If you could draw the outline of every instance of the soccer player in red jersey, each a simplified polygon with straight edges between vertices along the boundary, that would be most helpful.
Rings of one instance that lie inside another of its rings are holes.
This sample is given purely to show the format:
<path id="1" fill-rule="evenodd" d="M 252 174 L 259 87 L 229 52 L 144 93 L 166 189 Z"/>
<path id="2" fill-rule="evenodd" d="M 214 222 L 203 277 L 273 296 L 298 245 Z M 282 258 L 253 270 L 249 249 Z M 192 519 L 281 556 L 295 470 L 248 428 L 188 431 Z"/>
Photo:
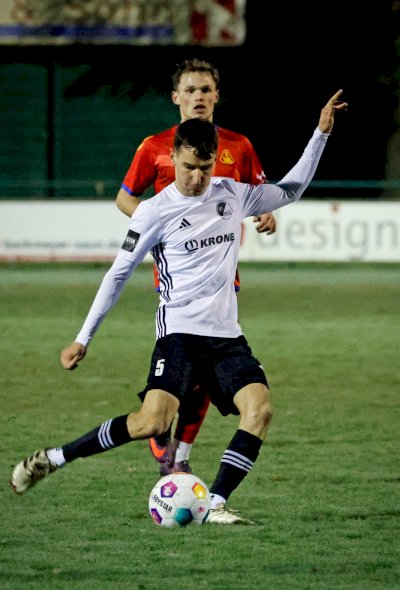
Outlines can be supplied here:
<path id="1" fill-rule="evenodd" d="M 156 194 L 175 181 L 175 168 L 171 159 L 171 153 L 177 124 L 171 128 L 146 138 L 137 149 L 131 164 L 117 196 L 117 204 L 120 210 L 130 217 L 140 202 L 140 197 L 152 184 Z M 174 104 L 179 107 L 181 122 L 194 118 L 198 118 L 212 121 L 215 106 L 219 98 L 219 72 L 213 65 L 205 61 L 195 59 L 183 61 L 172 77 L 173 87 L 171 98 Z M 204 419 L 209 405 L 209 395 L 198 385 L 194 390 L 193 398 L 187 408 L 181 405 L 173 444 L 170 439 L 170 431 L 163 435 L 149 439 L 149 446 L 154 458 L 160 463 L 160 474 L 164 475 L 176 471 L 192 471 L 188 462 L 192 445 Z M 261 184 L 266 182 L 266 176 L 252 144 L 247 137 L 229 130 L 216 126 L 219 139 L 219 144 L 213 176 L 229 177 L 241 182 L 253 184 Z M 254 219 L 257 231 L 271 234 L 276 231 L 276 221 L 272 213 L 266 213 Z M 155 286 L 159 290 L 159 276 L 155 266 Z M 239 276 L 236 272 L 235 287 L 237 292 L 240 287 Z"/>

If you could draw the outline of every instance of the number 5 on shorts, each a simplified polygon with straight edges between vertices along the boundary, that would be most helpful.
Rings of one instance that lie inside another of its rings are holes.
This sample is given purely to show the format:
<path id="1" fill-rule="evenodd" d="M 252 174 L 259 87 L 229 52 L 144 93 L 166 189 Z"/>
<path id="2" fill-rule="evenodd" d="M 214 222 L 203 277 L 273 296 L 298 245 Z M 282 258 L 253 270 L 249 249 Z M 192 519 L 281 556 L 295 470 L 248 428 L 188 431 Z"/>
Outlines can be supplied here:
<path id="1" fill-rule="evenodd" d="M 164 368 L 165 359 L 159 359 L 156 364 L 155 372 L 155 376 L 160 376 L 163 374 Z"/>

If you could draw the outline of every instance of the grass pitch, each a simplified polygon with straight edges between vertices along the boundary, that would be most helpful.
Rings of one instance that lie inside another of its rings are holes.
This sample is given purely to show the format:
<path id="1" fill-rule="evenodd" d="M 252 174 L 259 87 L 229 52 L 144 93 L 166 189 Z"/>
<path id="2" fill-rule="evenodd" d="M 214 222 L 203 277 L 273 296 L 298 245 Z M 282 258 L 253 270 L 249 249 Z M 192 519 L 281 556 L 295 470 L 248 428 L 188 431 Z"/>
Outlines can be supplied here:
<path id="1" fill-rule="evenodd" d="M 7 482 L 14 464 L 38 447 L 63 444 L 110 418 L 140 407 L 136 394 L 144 384 L 154 343 L 154 314 L 158 299 L 152 288 L 152 269 L 144 265 L 135 272 L 119 302 L 103 323 L 81 366 L 74 373 L 61 370 L 58 353 L 75 338 L 107 266 L 0 266 L 1 385 L 1 481 L 0 587 L 4 590 L 195 590 L 278 589 L 392 590 L 400 588 L 399 521 L 400 517 L 399 402 L 400 267 L 396 265 L 241 265 L 240 320 L 246 336 L 268 375 L 274 401 L 274 419 L 256 465 L 228 503 L 258 524 L 254 527 L 208 525 L 175 530 L 157 528 L 148 515 L 147 500 L 159 473 L 144 441 L 136 442 L 98 456 L 74 462 L 19 498 L 11 492 Z M 237 417 L 224 418 L 211 408 L 193 449 L 191 463 L 196 473 L 210 484 L 218 468 L 220 457 L 236 428 Z"/>

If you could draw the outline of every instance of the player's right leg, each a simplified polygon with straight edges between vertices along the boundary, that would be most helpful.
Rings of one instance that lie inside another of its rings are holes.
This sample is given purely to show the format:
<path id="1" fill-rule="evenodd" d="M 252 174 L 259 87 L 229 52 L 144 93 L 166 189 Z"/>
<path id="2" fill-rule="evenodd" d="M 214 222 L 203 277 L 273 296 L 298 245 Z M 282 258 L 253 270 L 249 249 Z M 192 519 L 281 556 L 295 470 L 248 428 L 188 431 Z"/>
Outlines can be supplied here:
<path id="1" fill-rule="evenodd" d="M 56 470 L 59 467 L 49 459 L 46 449 L 38 449 L 33 454 L 17 464 L 13 471 L 10 481 L 10 485 L 17 494 L 21 494 L 45 477 Z"/>
<path id="2" fill-rule="evenodd" d="M 61 447 L 37 450 L 31 455 L 17 464 L 13 471 L 10 481 L 11 486 L 17 494 L 22 494 L 42 479 L 68 463 L 78 458 L 82 458 L 104 452 L 132 441 L 148 438 L 153 435 L 163 432 L 171 422 L 179 407 L 179 401 L 177 397 L 163 390 L 152 390 L 147 393 L 146 398 L 139 412 L 121 416 L 108 420 L 81 437 Z"/>

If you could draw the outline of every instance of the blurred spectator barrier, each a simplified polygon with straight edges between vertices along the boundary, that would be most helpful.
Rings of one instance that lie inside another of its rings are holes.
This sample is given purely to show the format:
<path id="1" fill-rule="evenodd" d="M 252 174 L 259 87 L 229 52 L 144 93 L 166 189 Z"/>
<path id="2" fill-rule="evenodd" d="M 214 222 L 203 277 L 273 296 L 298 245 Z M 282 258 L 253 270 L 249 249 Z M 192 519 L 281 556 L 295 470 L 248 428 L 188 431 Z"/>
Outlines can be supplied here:
<path id="1" fill-rule="evenodd" d="M 278 232 L 272 236 L 256 233 L 252 218 L 244 220 L 239 260 L 260 262 L 277 261 L 335 261 L 400 262 L 400 202 L 359 200 L 305 200 L 275 211 L 278 223 Z M 66 200 L 45 200 L 37 201 L 3 200 L 0 204 L 0 261 L 112 261 L 127 232 L 129 219 L 119 212 L 114 201 Z M 152 260 L 148 254 L 146 261 Z"/>

